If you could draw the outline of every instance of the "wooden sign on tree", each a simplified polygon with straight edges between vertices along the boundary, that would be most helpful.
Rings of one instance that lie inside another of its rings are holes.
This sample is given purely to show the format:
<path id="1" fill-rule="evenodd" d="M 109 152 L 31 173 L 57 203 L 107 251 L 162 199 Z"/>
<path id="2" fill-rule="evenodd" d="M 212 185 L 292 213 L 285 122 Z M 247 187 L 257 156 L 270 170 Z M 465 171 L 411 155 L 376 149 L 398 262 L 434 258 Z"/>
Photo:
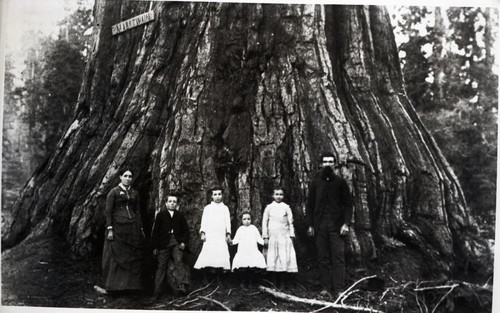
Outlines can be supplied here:
<path id="1" fill-rule="evenodd" d="M 115 35 L 125 31 L 132 28 L 142 25 L 151 21 L 154 20 L 155 16 L 154 15 L 154 11 L 149 11 L 145 13 L 124 21 L 119 23 L 112 26 L 112 34 Z"/>

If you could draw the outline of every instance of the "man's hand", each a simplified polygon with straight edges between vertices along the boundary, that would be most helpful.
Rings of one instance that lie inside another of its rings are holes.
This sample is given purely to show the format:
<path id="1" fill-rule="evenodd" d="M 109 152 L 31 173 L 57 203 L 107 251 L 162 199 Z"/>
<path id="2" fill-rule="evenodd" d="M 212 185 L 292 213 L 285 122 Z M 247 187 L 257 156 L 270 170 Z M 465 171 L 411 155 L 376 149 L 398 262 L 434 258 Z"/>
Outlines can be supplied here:
<path id="1" fill-rule="evenodd" d="M 179 245 L 179 249 L 182 250 L 186 249 L 185 248 L 185 244 L 184 243 L 180 243 Z"/>
<path id="2" fill-rule="evenodd" d="M 156 256 L 158 253 L 158 249 L 154 249 L 153 251 L 153 255 Z"/>
<path id="3" fill-rule="evenodd" d="M 229 232 L 226 236 L 226 240 L 228 244 L 232 244 L 232 242 L 230 233 Z"/>
<path id="4" fill-rule="evenodd" d="M 314 236 L 314 228 L 311 226 L 310 225 L 307 231 L 307 235 L 310 236 Z"/>
<path id="5" fill-rule="evenodd" d="M 269 240 L 270 239 L 266 238 L 264 240 L 264 245 L 267 246 L 269 242 Z"/>
<path id="6" fill-rule="evenodd" d="M 107 238 L 106 236 L 107 240 L 111 241 L 114 240 L 114 236 L 113 229 L 108 229 Z"/>
<path id="7" fill-rule="evenodd" d="M 347 224 L 343 224 L 340 230 L 340 235 L 343 236 L 347 235 L 349 232 L 349 226 Z"/>
<path id="8" fill-rule="evenodd" d="M 206 237 L 204 232 L 201 232 L 200 237 L 201 241 L 204 242 L 206 241 Z"/>

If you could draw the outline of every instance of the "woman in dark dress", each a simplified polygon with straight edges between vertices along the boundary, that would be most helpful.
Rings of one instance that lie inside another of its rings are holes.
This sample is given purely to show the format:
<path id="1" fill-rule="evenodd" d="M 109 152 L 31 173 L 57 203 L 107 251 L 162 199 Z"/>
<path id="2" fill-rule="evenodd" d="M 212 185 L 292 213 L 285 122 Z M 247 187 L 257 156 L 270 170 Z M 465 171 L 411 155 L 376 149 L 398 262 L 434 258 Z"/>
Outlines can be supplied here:
<path id="1" fill-rule="evenodd" d="M 141 214 L 139 206 L 139 197 L 137 191 L 131 188 L 132 178 L 132 172 L 129 170 L 123 170 L 120 174 L 121 183 L 110 191 L 107 196 L 105 213 L 106 219 L 106 233 L 103 251 L 102 266 L 105 287 L 106 291 L 118 291 L 142 289 L 142 272 L 145 247 L 145 237 L 142 225 Z"/>

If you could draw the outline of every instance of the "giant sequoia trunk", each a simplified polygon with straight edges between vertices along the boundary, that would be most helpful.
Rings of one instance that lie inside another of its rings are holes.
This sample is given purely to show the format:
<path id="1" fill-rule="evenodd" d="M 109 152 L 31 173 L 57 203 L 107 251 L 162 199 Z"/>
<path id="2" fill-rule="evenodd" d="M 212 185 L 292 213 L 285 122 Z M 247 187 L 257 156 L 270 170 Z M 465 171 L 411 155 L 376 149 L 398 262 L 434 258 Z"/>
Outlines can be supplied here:
<path id="1" fill-rule="evenodd" d="M 353 228 L 347 245 L 351 259 L 364 263 L 380 254 L 382 248 L 401 245 L 418 252 L 438 270 L 448 273 L 462 264 L 476 265 L 489 256 L 489 248 L 478 236 L 478 229 L 469 212 L 457 179 L 433 140 L 418 118 L 405 93 L 394 39 L 388 15 L 383 7 L 366 6 L 279 5 L 153 2 L 141 2 L 100 0 L 95 7 L 95 47 L 89 58 L 75 117 L 50 159 L 33 175 L 17 201 L 13 221 L 2 238 L 3 249 L 11 247 L 28 237 L 57 233 L 65 236 L 77 254 L 84 255 L 96 248 L 98 235 L 103 233 L 105 195 L 117 182 L 118 170 L 125 165 L 132 167 L 136 178 L 134 185 L 140 192 L 145 225 L 150 225 L 155 208 L 164 202 L 166 193 L 173 189 L 182 195 L 183 207 L 193 235 L 197 232 L 208 189 L 218 183 L 226 190 L 225 203 L 229 206 L 235 229 L 239 212 L 249 209 L 255 214 L 255 224 L 259 225 L 263 207 L 269 202 L 273 184 L 285 185 L 300 237 L 304 229 L 304 207 L 308 184 L 318 168 L 320 152 L 333 150 L 340 161 L 340 171 L 350 184 L 355 202 Z M 110 26 L 150 10 L 155 11 L 155 20 L 113 36 Z M 200 241 L 192 235 L 192 250 L 200 249 Z"/>

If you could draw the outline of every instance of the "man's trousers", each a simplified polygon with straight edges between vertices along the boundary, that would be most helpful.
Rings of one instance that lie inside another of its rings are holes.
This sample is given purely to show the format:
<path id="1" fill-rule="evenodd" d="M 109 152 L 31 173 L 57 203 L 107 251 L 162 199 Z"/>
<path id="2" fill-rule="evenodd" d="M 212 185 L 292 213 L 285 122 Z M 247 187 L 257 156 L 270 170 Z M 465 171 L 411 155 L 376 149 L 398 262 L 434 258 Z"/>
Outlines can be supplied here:
<path id="1" fill-rule="evenodd" d="M 316 234 L 316 248 L 321 277 L 321 283 L 324 289 L 336 292 L 342 291 L 344 287 L 345 273 L 344 241 L 337 230 L 336 230 L 332 223 L 325 222 L 320 224 L 319 230 L 315 230 Z"/>

